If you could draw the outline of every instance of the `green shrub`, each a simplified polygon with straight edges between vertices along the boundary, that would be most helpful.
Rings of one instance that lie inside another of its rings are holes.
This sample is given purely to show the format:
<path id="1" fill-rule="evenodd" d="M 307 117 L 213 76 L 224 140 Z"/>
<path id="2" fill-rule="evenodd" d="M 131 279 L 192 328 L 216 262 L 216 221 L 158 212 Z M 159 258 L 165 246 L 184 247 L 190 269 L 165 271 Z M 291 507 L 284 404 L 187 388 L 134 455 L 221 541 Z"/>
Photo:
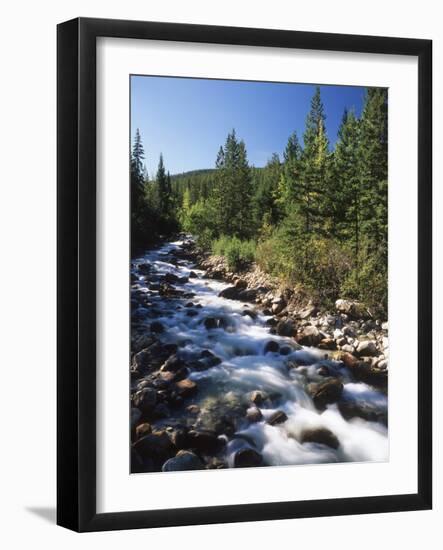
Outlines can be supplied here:
<path id="1" fill-rule="evenodd" d="M 241 240 L 235 237 L 222 236 L 212 242 L 212 253 L 215 255 L 220 255 L 226 258 L 229 268 L 233 270 L 238 270 L 243 268 L 255 260 L 256 244 L 254 240 Z"/>

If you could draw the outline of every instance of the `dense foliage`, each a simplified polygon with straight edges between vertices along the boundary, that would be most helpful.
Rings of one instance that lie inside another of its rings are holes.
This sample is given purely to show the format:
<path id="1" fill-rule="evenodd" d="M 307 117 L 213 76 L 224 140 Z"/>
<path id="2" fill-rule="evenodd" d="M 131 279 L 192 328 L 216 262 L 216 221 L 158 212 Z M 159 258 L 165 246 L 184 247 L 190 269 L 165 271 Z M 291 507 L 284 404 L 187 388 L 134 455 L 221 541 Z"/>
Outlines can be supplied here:
<path id="1" fill-rule="evenodd" d="M 368 88 L 361 117 L 345 110 L 335 147 L 330 146 L 326 130 L 324 108 L 318 87 L 312 99 L 302 142 L 294 132 L 289 138 L 282 159 L 275 153 L 264 168 L 257 168 L 249 166 L 245 143 L 232 131 L 218 152 L 214 170 L 200 170 L 170 177 L 166 172 L 161 156 L 156 179 L 151 182 L 143 173 L 143 150 L 139 133 L 135 137 L 131 161 L 132 217 L 133 240 L 140 242 L 156 234 L 172 232 L 180 227 L 196 236 L 202 246 L 215 253 L 225 255 L 232 269 L 238 269 L 254 259 L 268 272 L 282 278 L 289 284 L 302 286 L 326 304 L 340 296 L 359 299 L 380 312 L 387 312 L 387 93 L 385 89 Z"/>

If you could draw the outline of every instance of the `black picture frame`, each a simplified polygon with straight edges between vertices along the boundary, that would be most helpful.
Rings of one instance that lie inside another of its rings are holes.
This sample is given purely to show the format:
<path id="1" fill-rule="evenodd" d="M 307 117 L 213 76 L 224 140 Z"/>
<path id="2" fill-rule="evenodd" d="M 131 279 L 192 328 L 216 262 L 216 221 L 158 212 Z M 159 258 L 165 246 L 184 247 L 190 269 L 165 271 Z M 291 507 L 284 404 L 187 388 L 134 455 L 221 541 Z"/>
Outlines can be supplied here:
<path id="1" fill-rule="evenodd" d="M 58 25 L 57 134 L 58 227 L 57 262 L 58 275 L 57 376 L 57 454 L 57 524 L 76 531 L 91 531 L 327 516 L 431 509 L 432 503 L 432 253 L 432 44 L 430 40 L 225 27 L 152 22 L 78 18 Z M 98 37 L 142 39 L 351 52 L 406 55 L 418 57 L 418 358 L 418 490 L 416 494 L 218 506 L 167 510 L 143 510 L 132 512 L 96 513 L 96 225 L 96 41 Z"/>

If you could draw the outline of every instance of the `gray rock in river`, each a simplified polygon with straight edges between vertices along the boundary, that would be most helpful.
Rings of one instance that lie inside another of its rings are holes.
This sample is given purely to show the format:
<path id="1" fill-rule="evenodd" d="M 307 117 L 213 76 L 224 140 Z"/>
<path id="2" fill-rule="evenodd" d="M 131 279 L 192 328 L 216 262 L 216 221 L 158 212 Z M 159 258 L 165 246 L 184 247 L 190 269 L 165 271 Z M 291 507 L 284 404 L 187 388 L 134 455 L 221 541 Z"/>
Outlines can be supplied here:
<path id="1" fill-rule="evenodd" d="M 249 448 L 244 448 L 236 452 L 234 458 L 234 467 L 238 468 L 247 467 L 257 467 L 263 465 L 263 459 L 261 454 L 257 451 L 253 449 Z"/>
<path id="2" fill-rule="evenodd" d="M 309 442 L 323 444 L 335 449 L 339 448 L 339 440 L 329 429 L 325 428 L 315 428 L 313 429 L 308 429 L 303 431 L 300 439 L 301 443 L 307 443 Z"/>
<path id="3" fill-rule="evenodd" d="M 378 351 L 375 342 L 371 340 L 367 340 L 359 343 L 356 350 L 358 355 L 362 357 L 365 356 L 374 356 L 378 355 Z"/>
<path id="4" fill-rule="evenodd" d="M 296 339 L 299 344 L 306 346 L 317 346 L 320 342 L 322 340 L 322 336 L 318 329 L 314 326 L 310 325 L 304 328 L 297 336 Z"/>
<path id="5" fill-rule="evenodd" d="M 267 423 L 273 426 L 284 423 L 288 420 L 288 418 L 284 411 L 278 410 L 277 410 L 268 418 Z"/>
<path id="6" fill-rule="evenodd" d="M 278 335 L 282 336 L 291 337 L 295 335 L 296 329 L 295 323 L 290 319 L 286 320 L 283 320 L 278 322 L 276 326 L 276 331 Z"/>
<path id="7" fill-rule="evenodd" d="M 157 392 L 152 388 L 148 387 L 136 392 L 134 396 L 133 401 L 134 406 L 140 410 L 144 414 L 148 414 L 152 412 L 157 402 Z"/>
<path id="8" fill-rule="evenodd" d="M 264 352 L 265 354 L 269 352 L 274 353 L 278 353 L 279 351 L 279 344 L 275 341 L 271 340 L 267 342 L 264 348 Z"/>
<path id="9" fill-rule="evenodd" d="M 189 451 L 183 451 L 178 452 L 176 456 L 168 460 L 163 464 L 162 469 L 163 472 L 180 471 L 184 471 L 197 470 L 204 469 L 205 466 L 199 457 L 195 454 Z"/>
<path id="10" fill-rule="evenodd" d="M 343 390 L 343 385 L 338 379 L 331 379 L 317 384 L 311 384 L 308 388 L 315 405 L 319 410 L 324 410 L 328 404 L 336 403 L 341 397 Z"/>

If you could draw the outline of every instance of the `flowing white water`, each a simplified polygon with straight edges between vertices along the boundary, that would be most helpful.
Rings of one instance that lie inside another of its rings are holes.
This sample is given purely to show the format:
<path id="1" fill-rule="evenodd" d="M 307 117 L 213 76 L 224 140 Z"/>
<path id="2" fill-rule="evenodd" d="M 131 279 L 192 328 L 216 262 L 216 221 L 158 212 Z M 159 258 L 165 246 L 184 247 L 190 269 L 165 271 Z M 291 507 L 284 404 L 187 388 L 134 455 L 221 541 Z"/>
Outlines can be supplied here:
<path id="1" fill-rule="evenodd" d="M 258 312 L 256 319 L 243 314 L 246 309 L 253 310 L 253 305 L 218 297 L 219 292 L 229 285 L 222 282 L 203 278 L 203 271 L 195 269 L 189 261 L 177 259 L 171 253 L 181 247 L 184 241 L 175 241 L 164 245 L 133 261 L 133 292 L 146 293 L 150 304 L 149 308 L 138 307 L 133 311 L 139 320 L 146 316 L 147 325 L 154 320 L 161 322 L 166 331 L 159 336 L 164 342 L 179 344 L 182 357 L 196 358 L 204 350 L 209 350 L 221 359 L 221 363 L 207 370 L 190 372 L 189 377 L 197 382 L 199 390 L 196 396 L 185 404 L 194 403 L 200 406 L 201 414 L 228 411 L 245 402 L 252 391 L 259 390 L 270 396 L 260 407 L 263 418 L 258 422 L 250 423 L 244 416 L 236 418 L 236 433 L 226 436 L 225 458 L 231 467 L 237 450 L 246 447 L 255 448 L 269 465 L 283 465 L 353 461 L 385 461 L 388 457 L 388 431 L 384 424 L 356 418 L 344 419 L 336 405 L 329 405 L 323 413 L 316 409 L 306 388 L 307 384 L 325 381 L 317 371 L 319 364 L 326 365 L 345 384 L 342 399 L 356 402 L 381 414 L 387 413 L 387 399 L 384 394 L 365 384 L 353 380 L 347 369 L 340 363 L 325 359 L 325 352 L 311 348 L 298 349 L 293 339 L 270 334 L 265 321 L 269 318 Z M 175 288 L 195 295 L 191 298 L 165 298 L 160 296 L 156 284 L 167 273 L 189 278 L 189 282 L 173 283 Z M 301 435 L 306 429 L 327 428 L 338 438 L 339 445 L 337 449 L 318 443 L 300 443 Z M 271 340 L 288 347 L 289 354 L 264 353 L 265 345 Z M 272 426 L 266 422 L 276 410 L 285 412 L 288 418 L 284 423 Z M 222 328 L 205 329 L 204 320 L 209 317 L 225 320 Z M 287 365 L 288 361 L 295 361 L 301 366 L 289 369 Z M 149 264 L 150 270 L 148 274 L 138 267 L 142 264 Z M 184 307 L 191 300 L 193 307 Z M 196 276 L 189 277 L 192 270 Z M 191 309 L 194 316 L 188 316 Z"/>

